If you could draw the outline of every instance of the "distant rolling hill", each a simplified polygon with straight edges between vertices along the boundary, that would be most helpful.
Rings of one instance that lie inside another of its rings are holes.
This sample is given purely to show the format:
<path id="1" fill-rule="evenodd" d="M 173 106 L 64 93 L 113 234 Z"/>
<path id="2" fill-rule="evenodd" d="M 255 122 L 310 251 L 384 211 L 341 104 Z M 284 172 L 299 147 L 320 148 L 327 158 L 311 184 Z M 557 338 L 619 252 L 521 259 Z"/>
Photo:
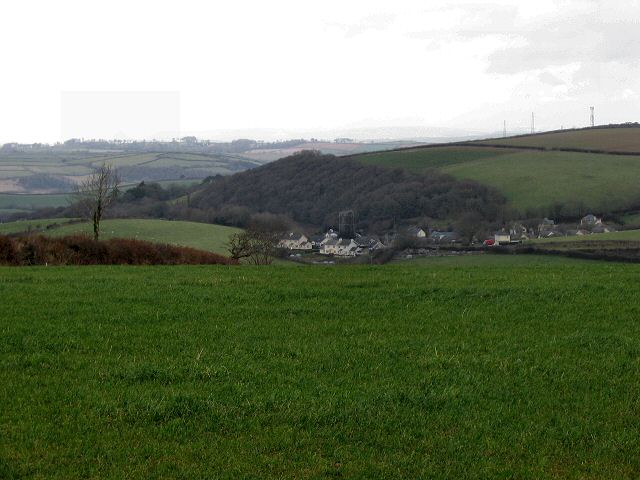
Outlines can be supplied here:
<path id="1" fill-rule="evenodd" d="M 628 126 L 624 125 L 618 126 L 600 127 L 572 130 L 563 130 L 551 132 L 490 140 L 478 142 L 484 144 L 494 144 L 515 147 L 538 147 L 550 149 L 569 149 L 592 150 L 615 153 L 640 153 L 640 125 Z"/>
<path id="2" fill-rule="evenodd" d="M 407 168 L 414 171 L 438 170 L 460 179 L 470 179 L 496 188 L 506 196 L 510 206 L 522 214 L 531 213 L 542 213 L 562 207 L 567 214 L 591 210 L 598 212 L 630 210 L 640 203 L 640 154 L 634 156 L 633 152 L 640 152 L 640 127 L 613 127 L 588 129 L 472 142 L 440 145 L 354 155 L 349 157 L 365 164 Z M 585 151 L 565 151 L 560 149 L 581 150 Z M 608 153 L 593 153 L 589 151 L 599 151 Z"/>

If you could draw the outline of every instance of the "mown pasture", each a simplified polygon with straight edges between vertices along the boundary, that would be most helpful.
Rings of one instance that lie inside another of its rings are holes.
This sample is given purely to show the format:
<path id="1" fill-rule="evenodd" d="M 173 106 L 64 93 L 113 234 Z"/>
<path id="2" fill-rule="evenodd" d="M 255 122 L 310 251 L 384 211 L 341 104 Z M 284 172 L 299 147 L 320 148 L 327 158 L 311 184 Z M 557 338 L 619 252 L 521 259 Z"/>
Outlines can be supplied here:
<path id="1" fill-rule="evenodd" d="M 238 228 L 194 222 L 151 219 L 109 219 L 101 221 L 101 239 L 118 238 L 129 238 L 189 247 L 227 255 L 227 243 L 231 235 L 240 231 Z M 56 236 L 66 236 L 80 233 L 85 234 L 93 234 L 93 225 L 89 222 L 64 225 L 43 233 Z"/>
<path id="2" fill-rule="evenodd" d="M 353 158 L 364 163 L 426 171 L 433 168 L 461 179 L 470 179 L 497 188 L 507 199 L 511 207 L 523 213 L 528 209 L 548 208 L 557 204 L 567 205 L 595 211 L 610 211 L 627 209 L 640 201 L 640 185 L 636 180 L 640 175 L 640 157 L 553 151 L 537 151 L 470 146 L 444 146 L 385 152 L 354 156 Z"/>
<path id="3" fill-rule="evenodd" d="M 640 303 L 640 266 L 527 256 L 473 256 L 430 260 L 377 267 L 134 267 L 0 268 L 0 366 L 1 370 L 0 477 L 7 478 L 506 478 L 536 479 L 633 478 L 640 476 Z"/>
<path id="4" fill-rule="evenodd" d="M 76 221 L 78 219 L 68 218 L 49 218 L 45 219 L 23 220 L 4 223 L 0 223 L 0 234 L 13 234 L 27 232 L 39 232 L 52 229 L 53 228 L 57 228 L 63 224 Z"/>

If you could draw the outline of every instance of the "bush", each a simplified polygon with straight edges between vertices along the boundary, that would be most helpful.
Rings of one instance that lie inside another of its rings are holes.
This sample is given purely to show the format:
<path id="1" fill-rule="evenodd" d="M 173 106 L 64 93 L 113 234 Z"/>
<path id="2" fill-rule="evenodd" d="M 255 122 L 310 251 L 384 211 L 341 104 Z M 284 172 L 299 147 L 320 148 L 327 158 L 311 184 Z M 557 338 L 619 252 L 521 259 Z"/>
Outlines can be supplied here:
<path id="1" fill-rule="evenodd" d="M 81 235 L 53 238 L 37 235 L 17 237 L 0 236 L 0 265 L 98 265 L 102 264 L 119 265 L 148 265 L 213 264 L 234 265 L 238 261 L 213 253 L 190 248 L 128 239 L 112 239 L 105 241 L 96 241 L 87 236 Z"/>

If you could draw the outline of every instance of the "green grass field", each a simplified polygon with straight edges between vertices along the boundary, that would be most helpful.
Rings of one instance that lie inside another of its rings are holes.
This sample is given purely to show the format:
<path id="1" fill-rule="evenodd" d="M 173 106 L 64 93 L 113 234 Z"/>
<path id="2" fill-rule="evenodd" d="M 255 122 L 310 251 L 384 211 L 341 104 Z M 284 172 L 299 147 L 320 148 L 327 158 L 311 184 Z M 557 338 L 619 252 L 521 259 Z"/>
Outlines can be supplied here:
<path id="1" fill-rule="evenodd" d="M 27 231 L 39 231 L 47 229 L 49 226 L 57 228 L 60 225 L 77 220 L 70 218 L 50 218 L 48 219 L 24 220 L 5 223 L 0 223 L 0 234 L 8 234 L 19 233 Z"/>
<path id="2" fill-rule="evenodd" d="M 621 231 L 588 235 L 579 236 L 561 237 L 548 238 L 531 240 L 532 242 L 539 243 L 554 243 L 572 241 L 581 242 L 590 241 L 588 242 L 599 241 L 611 241 L 615 240 L 626 241 L 640 241 L 640 230 L 624 230 L 626 231 Z"/>
<path id="3" fill-rule="evenodd" d="M 0 193 L 0 208 L 24 211 L 47 207 L 54 207 L 67 206 L 69 203 L 69 194 L 14 194 Z"/>
<path id="4" fill-rule="evenodd" d="M 430 169 L 439 169 L 455 165 L 498 157 L 511 153 L 505 149 L 481 147 L 444 146 L 442 147 L 431 147 L 392 151 L 386 151 L 360 155 L 353 157 L 362 163 L 370 165 L 379 165 L 393 167 L 398 167 L 420 172 Z"/>
<path id="5" fill-rule="evenodd" d="M 504 194 L 512 207 L 519 211 L 551 206 L 557 203 L 571 205 L 581 204 L 595 211 L 624 209 L 640 199 L 640 157 L 566 152 L 549 152 L 496 149 L 473 146 L 463 147 L 451 147 L 429 148 L 361 155 L 353 158 L 364 163 L 408 168 L 418 172 L 434 168 L 462 179 L 471 179 L 496 188 Z"/>
<path id="6" fill-rule="evenodd" d="M 403 478 L 634 479 L 640 477 L 640 303 L 640 266 L 527 257 L 489 256 L 448 259 L 379 267 L 173 267 L 0 268 L 0 367 L 1 371 L 0 478 Z"/>
<path id="7" fill-rule="evenodd" d="M 232 234 L 241 231 L 237 228 L 194 222 L 161 220 L 153 219 L 114 219 L 101 221 L 101 239 L 116 238 L 132 238 L 156 242 L 180 245 L 227 255 L 226 243 Z M 79 233 L 92 234 L 92 224 L 87 222 L 69 225 L 65 225 L 47 232 L 52 235 L 61 236 Z"/>
<path id="8" fill-rule="evenodd" d="M 640 128 L 601 128 L 572 131 L 572 130 L 502 139 L 489 140 L 483 143 L 507 145 L 518 147 L 527 146 L 551 148 L 569 148 L 588 149 L 618 152 L 640 152 Z"/>

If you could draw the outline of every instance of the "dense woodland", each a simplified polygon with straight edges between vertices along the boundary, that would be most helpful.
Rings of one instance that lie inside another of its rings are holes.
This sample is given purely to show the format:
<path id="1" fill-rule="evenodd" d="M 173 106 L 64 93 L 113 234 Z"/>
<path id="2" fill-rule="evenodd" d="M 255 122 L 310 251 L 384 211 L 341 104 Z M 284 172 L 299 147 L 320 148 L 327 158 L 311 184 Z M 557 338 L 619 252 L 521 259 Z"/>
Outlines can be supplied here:
<path id="1" fill-rule="evenodd" d="M 264 166 L 227 177 L 214 177 L 192 196 L 190 206 L 200 210 L 214 210 L 222 213 L 248 209 L 251 213 L 264 212 L 287 215 L 300 224 L 322 227 L 336 225 L 339 211 L 349 209 L 356 211 L 358 228 L 374 231 L 384 230 L 405 219 L 424 218 L 455 220 L 471 214 L 478 220 L 494 221 L 501 215 L 505 204 L 505 198 L 495 190 L 471 181 L 461 181 L 439 172 L 415 173 L 406 170 L 364 165 L 352 160 L 342 159 L 312 151 L 305 151 Z"/>

